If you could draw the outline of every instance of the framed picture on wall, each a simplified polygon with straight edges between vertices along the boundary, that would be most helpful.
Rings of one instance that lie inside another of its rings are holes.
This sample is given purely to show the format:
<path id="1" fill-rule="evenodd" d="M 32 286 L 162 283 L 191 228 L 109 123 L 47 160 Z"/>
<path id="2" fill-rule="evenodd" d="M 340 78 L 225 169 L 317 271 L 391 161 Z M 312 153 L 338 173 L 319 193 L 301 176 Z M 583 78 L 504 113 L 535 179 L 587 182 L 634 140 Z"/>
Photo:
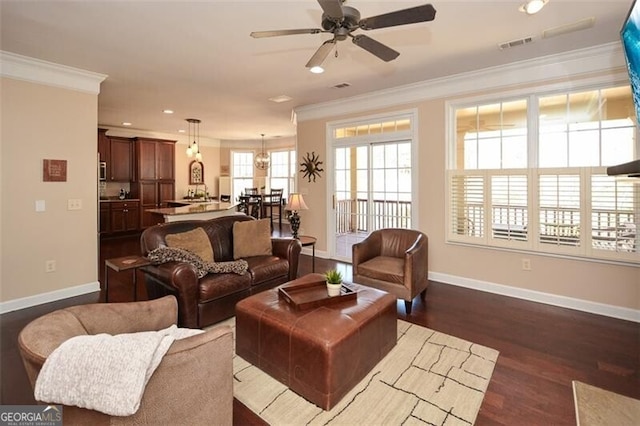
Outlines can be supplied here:
<path id="1" fill-rule="evenodd" d="M 193 185 L 204 184 L 204 167 L 202 163 L 195 160 L 190 163 L 189 170 L 189 184 Z"/>
<path id="2" fill-rule="evenodd" d="M 229 176 L 230 170 L 230 169 L 229 165 L 221 165 L 220 168 L 220 175 L 223 176 Z"/>

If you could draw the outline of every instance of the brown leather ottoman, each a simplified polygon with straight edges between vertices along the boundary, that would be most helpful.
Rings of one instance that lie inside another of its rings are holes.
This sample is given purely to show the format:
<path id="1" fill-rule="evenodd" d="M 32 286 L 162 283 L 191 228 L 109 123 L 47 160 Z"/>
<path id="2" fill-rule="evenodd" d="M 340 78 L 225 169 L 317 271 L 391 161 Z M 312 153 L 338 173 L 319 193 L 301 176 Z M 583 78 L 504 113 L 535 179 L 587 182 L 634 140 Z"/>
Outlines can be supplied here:
<path id="1" fill-rule="evenodd" d="M 280 297 L 276 288 L 249 297 L 236 304 L 236 353 L 247 361 L 255 365 L 297 393 L 325 410 L 329 410 L 350 390 L 395 346 L 397 337 L 396 297 L 379 290 L 355 284 L 349 284 L 357 293 L 357 299 L 304 310 L 296 310 Z M 309 274 L 287 284 L 311 282 L 322 278 L 322 274 Z"/>

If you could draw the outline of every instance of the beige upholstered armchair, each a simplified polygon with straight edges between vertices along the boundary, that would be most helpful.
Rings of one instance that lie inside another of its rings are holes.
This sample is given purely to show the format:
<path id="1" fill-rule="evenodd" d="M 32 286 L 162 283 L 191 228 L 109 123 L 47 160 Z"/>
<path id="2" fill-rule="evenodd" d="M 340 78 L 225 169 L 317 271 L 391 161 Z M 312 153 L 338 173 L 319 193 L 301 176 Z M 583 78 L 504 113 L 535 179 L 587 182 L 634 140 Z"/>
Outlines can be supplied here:
<path id="1" fill-rule="evenodd" d="M 156 424 L 217 424 L 232 425 L 233 383 L 232 369 L 233 343 L 231 327 L 221 326 L 197 335 L 174 341 L 146 385 L 138 411 L 129 417 L 110 416 L 101 412 L 70 406 L 63 406 L 63 421 L 65 425 Z M 136 333 L 144 331 L 158 331 L 169 327 L 177 322 L 177 302 L 172 295 L 155 300 L 129 303 L 104 303 L 81 305 L 59 310 L 45 315 L 29 323 L 21 332 L 18 339 L 20 352 L 30 381 L 33 387 L 47 357 L 66 340 L 81 335 Z"/>
<path id="2" fill-rule="evenodd" d="M 374 231 L 363 241 L 352 246 L 353 281 L 362 284 L 386 291 L 405 301 L 406 315 L 410 314 L 414 297 L 419 293 L 424 301 L 428 284 L 428 238 L 424 233 L 415 230 L 390 228 Z"/>

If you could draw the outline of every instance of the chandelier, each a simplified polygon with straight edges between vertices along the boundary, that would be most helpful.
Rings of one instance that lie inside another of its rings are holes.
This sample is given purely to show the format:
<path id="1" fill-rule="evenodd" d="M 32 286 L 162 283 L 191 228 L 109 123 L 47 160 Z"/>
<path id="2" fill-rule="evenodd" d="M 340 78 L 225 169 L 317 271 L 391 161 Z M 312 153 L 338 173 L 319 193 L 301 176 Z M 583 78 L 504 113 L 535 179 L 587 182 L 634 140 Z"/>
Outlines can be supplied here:
<path id="1" fill-rule="evenodd" d="M 195 156 L 195 161 L 202 162 L 202 155 L 199 150 L 200 144 L 200 126 L 201 120 L 197 119 L 189 118 L 185 120 L 189 123 L 188 132 L 188 142 L 194 140 L 189 145 L 186 151 L 188 157 L 191 158 Z"/>
<path id="2" fill-rule="evenodd" d="M 270 161 L 270 159 L 269 155 L 265 152 L 264 135 L 265 134 L 261 134 L 262 138 L 262 149 L 261 153 L 257 154 L 255 160 L 255 166 L 257 169 L 264 170 L 268 169 Z"/>

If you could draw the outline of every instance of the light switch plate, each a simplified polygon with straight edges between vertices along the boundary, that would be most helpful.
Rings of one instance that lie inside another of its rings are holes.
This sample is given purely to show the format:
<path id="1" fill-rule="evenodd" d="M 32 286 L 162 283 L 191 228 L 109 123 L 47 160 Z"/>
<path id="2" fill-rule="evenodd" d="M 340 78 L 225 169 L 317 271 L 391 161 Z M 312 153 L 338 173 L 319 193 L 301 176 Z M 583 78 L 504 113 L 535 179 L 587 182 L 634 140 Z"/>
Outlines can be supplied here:
<path id="1" fill-rule="evenodd" d="M 68 199 L 68 210 L 81 210 L 82 208 L 82 200 L 80 199 Z"/>
<path id="2" fill-rule="evenodd" d="M 44 212 L 45 210 L 45 200 L 36 200 L 35 203 L 35 211 L 38 212 Z"/>

